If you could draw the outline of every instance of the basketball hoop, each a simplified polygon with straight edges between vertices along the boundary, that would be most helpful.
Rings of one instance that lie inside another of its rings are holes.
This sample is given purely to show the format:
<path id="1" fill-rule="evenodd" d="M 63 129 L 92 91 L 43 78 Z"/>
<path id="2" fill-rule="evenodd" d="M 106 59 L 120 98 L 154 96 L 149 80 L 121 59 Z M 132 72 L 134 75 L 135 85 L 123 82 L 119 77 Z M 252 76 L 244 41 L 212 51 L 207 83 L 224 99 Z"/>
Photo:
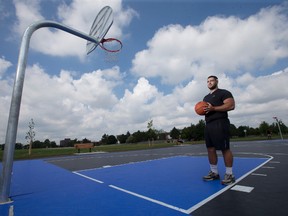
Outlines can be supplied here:
<path id="1" fill-rule="evenodd" d="M 119 52 L 122 48 L 123 46 L 121 41 L 115 38 L 108 38 L 106 39 L 102 39 L 102 40 L 99 45 L 101 48 L 109 52 Z"/>
<path id="2" fill-rule="evenodd" d="M 102 40 L 99 45 L 102 49 L 106 51 L 105 53 L 105 57 L 104 59 L 106 63 L 116 63 L 119 59 L 119 51 L 122 49 L 123 45 L 121 41 L 115 38 L 107 38 Z"/>
<path id="3" fill-rule="evenodd" d="M 77 30 L 65 25 L 52 21 L 45 20 L 36 22 L 27 27 L 23 34 L 20 48 L 19 53 L 18 62 L 14 85 L 12 95 L 7 128 L 6 133 L 5 147 L 3 155 L 3 164 L 0 168 L 2 168 L 2 175 L 0 175 L 0 204 L 4 204 L 9 202 L 12 200 L 9 198 L 13 166 L 13 162 L 19 117 L 20 107 L 23 88 L 24 79 L 27 60 L 27 53 L 29 49 L 30 40 L 33 33 L 37 30 L 44 27 L 52 27 L 57 28 L 84 39 L 88 40 L 86 46 L 86 53 L 89 54 L 103 41 L 105 45 L 103 39 L 112 25 L 113 21 L 113 10 L 108 6 L 106 6 L 98 13 L 94 21 L 89 34 L 83 33 Z"/>
<path id="4" fill-rule="evenodd" d="M 97 15 L 91 27 L 89 34 L 89 36 L 91 36 L 95 38 L 97 42 L 96 43 L 88 40 L 86 46 L 86 51 L 87 55 L 93 51 L 102 41 L 105 36 L 112 25 L 113 23 L 113 11 L 111 7 L 107 6 L 103 8 L 102 8 L 98 14 Z"/>
<path id="5" fill-rule="evenodd" d="M 113 23 L 113 13 L 112 9 L 108 6 L 105 7 L 101 9 L 101 10 L 96 17 L 94 21 L 90 30 L 89 35 L 95 38 L 97 42 L 95 42 L 88 40 L 87 42 L 86 49 L 86 53 L 88 54 L 92 52 L 98 45 L 104 50 L 106 51 L 105 54 L 105 58 L 104 58 L 106 63 L 114 63 L 118 61 L 118 54 L 119 52 L 122 48 L 122 42 L 119 40 L 115 38 L 104 38 Z"/>

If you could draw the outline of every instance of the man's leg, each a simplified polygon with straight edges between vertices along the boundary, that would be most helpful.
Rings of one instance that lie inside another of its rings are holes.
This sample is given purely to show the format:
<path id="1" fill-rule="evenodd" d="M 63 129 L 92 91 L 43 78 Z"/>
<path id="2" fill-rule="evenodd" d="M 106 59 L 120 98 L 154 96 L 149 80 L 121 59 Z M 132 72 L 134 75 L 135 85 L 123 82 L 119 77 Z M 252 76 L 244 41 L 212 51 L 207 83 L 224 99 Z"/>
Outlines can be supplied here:
<path id="1" fill-rule="evenodd" d="M 217 152 L 216 154 L 216 149 L 213 147 L 208 147 L 207 149 L 208 155 L 208 157 L 210 165 L 217 165 L 218 161 Z"/>
<path id="2" fill-rule="evenodd" d="M 233 165 L 233 155 L 230 149 L 226 149 L 228 150 L 223 150 L 222 153 L 224 158 L 224 162 L 226 167 L 232 167 Z"/>
<path id="3" fill-rule="evenodd" d="M 225 168 L 226 166 L 226 171 L 224 179 L 222 180 L 222 184 L 228 185 L 234 183 L 235 181 L 235 177 L 234 177 L 232 168 L 233 166 L 233 155 L 230 149 L 226 149 L 228 150 L 223 150 L 222 153 L 224 158 Z"/>
<path id="4" fill-rule="evenodd" d="M 217 165 L 218 159 L 216 151 L 217 150 L 213 147 L 207 147 L 208 157 L 209 162 L 210 166 L 210 171 L 208 175 L 203 177 L 203 180 L 207 181 L 216 180 L 220 178 L 219 174 L 218 173 L 218 169 Z"/>

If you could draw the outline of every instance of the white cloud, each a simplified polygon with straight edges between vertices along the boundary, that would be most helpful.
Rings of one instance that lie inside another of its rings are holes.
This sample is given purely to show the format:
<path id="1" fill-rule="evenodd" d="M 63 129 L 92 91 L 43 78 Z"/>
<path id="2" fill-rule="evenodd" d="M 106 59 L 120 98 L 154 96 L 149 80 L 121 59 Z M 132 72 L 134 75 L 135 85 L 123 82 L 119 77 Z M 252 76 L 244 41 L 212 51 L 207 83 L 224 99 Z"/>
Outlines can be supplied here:
<path id="1" fill-rule="evenodd" d="M 0 123 L 1 121 L 0 128 L 0 135 L 2 138 L 2 140 L 0 138 L 0 144 L 1 142 L 1 141 L 4 142 L 4 132 L 6 132 L 6 128 L 8 120 L 8 111 L 10 107 L 9 105 L 10 105 L 12 91 L 13 81 L 12 79 L 8 77 L 8 78 L 2 79 L 2 77 L 6 72 L 8 68 L 12 66 L 12 63 L 8 61 L 3 57 L 1 57 L 0 60 L 0 114 L 1 112 L 0 119 Z"/>
<path id="2" fill-rule="evenodd" d="M 119 77 L 119 68 L 116 67 L 105 71 L 95 71 L 83 74 L 79 79 L 74 79 L 71 72 L 67 71 L 62 71 L 59 76 L 50 76 L 41 68 L 37 65 L 27 69 L 22 99 L 21 111 L 19 121 L 19 139 L 23 139 L 27 123 L 33 117 L 39 137 L 45 137 L 59 139 L 69 137 L 85 138 L 85 136 L 99 137 L 103 131 L 98 129 L 102 126 L 104 120 L 103 116 L 107 115 L 117 102 L 117 97 L 112 93 L 113 88 L 119 84 L 119 79 L 105 79 L 106 74 L 114 74 Z"/>
<path id="3" fill-rule="evenodd" d="M 255 78 L 252 82 L 248 83 L 247 81 L 247 84 L 244 90 L 244 91 L 248 93 L 249 94 L 241 94 L 241 98 L 245 99 L 241 102 L 246 102 L 258 104 L 263 103 L 267 103 L 270 99 L 270 101 L 274 100 L 275 101 L 280 100 L 284 98 L 287 98 L 288 93 L 288 89 L 283 87 L 287 84 L 288 78 L 288 71 L 286 68 L 286 70 L 279 73 L 275 73 L 268 76 L 259 77 Z"/>
<path id="4" fill-rule="evenodd" d="M 158 99 L 160 94 L 155 86 L 152 86 L 147 79 L 141 77 L 131 93 L 127 88 L 123 97 L 121 98 L 113 109 L 113 113 L 114 113 L 111 117 L 110 121 L 114 122 L 114 124 L 119 124 L 124 125 L 129 127 L 126 128 L 136 129 L 135 125 L 138 125 L 139 129 L 145 128 L 145 122 L 150 118 L 151 106 Z"/>
<path id="5" fill-rule="evenodd" d="M 13 2 L 15 6 L 15 10 L 16 16 L 18 19 L 17 24 L 16 22 L 13 28 L 16 33 L 20 36 L 22 36 L 23 33 L 28 26 L 37 21 L 45 19 L 44 18 L 40 12 L 40 0 L 13 0 Z"/>
<path id="6" fill-rule="evenodd" d="M 234 88 L 232 89 L 234 92 L 236 103 L 236 107 L 235 111 L 231 112 L 231 116 L 234 121 L 235 125 L 246 125 L 250 126 L 254 125 L 257 126 L 263 121 L 272 122 L 272 116 L 278 116 L 287 126 L 287 117 L 288 103 L 287 99 L 288 89 L 284 87 L 286 86 L 288 81 L 288 67 L 282 71 L 276 72 L 270 75 L 265 76 L 253 77 L 250 75 L 244 75 L 249 78 L 245 80 L 247 81 L 245 86 L 241 83 L 240 87 L 236 84 Z M 235 83 L 239 80 L 236 78 Z M 242 76 L 240 80 L 244 80 Z"/>
<path id="7" fill-rule="evenodd" d="M 273 7 L 261 10 L 258 14 L 243 20 L 236 17 L 211 17 L 207 19 L 199 26 L 192 26 L 170 25 L 159 29 L 148 43 L 147 49 L 137 53 L 134 59 L 132 71 L 138 76 L 136 83 L 131 86 L 124 77 L 120 67 L 115 67 L 104 70 L 84 71 L 80 77 L 73 77 L 74 72 L 66 70 L 54 71 L 53 76 L 40 65 L 36 64 L 27 66 L 19 122 L 17 141 L 25 142 L 24 138 L 27 131 L 29 121 L 32 117 L 35 123 L 36 139 L 43 140 L 47 138 L 58 141 L 67 137 L 71 138 L 99 140 L 104 133 L 116 135 L 129 131 L 133 133 L 137 130 L 146 130 L 148 121 L 153 119 L 154 128 L 169 131 L 174 127 L 182 128 L 191 124 L 197 124 L 202 117 L 196 115 L 194 111 L 194 104 L 202 99 L 208 92 L 206 85 L 206 77 L 214 73 L 219 77 L 219 87 L 230 90 L 234 95 L 236 102 L 236 109 L 229 113 L 231 122 L 237 126 L 244 125 L 256 127 L 263 121 L 272 123 L 272 117 L 277 116 L 288 126 L 287 117 L 288 103 L 287 99 L 288 67 L 276 72 L 272 70 L 265 74 L 257 73 L 258 69 L 272 67 L 276 61 L 287 58 L 287 15 L 283 14 L 280 7 Z M 52 55 L 79 55 L 80 46 L 79 42 L 57 31 L 45 29 L 33 38 L 34 50 Z M 84 31 L 90 27 L 86 24 L 96 9 L 100 9 L 108 1 L 88 1 L 82 5 L 82 1 L 74 1 L 70 4 L 58 8 L 59 21 L 71 25 Z M 7 122 L 13 84 L 12 76 L 5 73 L 12 63 L 0 57 L 0 76 L 5 75 L 5 80 L 0 78 L 0 122 Z M 23 28 L 34 19 L 43 18 L 38 1 L 25 1 L 15 0 L 19 21 L 18 25 L 19 29 Z M 111 1 L 118 18 L 113 26 L 112 33 L 121 37 L 123 27 L 128 25 L 135 13 L 132 9 L 122 10 L 121 1 Z M 160 77 L 163 83 L 168 83 L 171 88 L 169 93 L 163 93 L 159 86 L 150 80 L 151 77 Z M 4 143 L 6 124 L 0 124 L 0 143 Z M 114 92 L 120 87 L 124 90 L 123 96 Z M 69 53 L 65 53 L 66 46 L 70 46 Z M 33 14 L 25 17 L 28 10 Z"/>
<path id="8" fill-rule="evenodd" d="M 3 75 L 4 75 L 8 68 L 12 66 L 12 63 L 6 60 L 5 59 L 3 56 L 0 58 L 0 81 Z"/>
<path id="9" fill-rule="evenodd" d="M 169 25 L 158 30 L 151 40 L 147 44 L 148 48 L 142 51 L 138 52 L 133 60 L 132 73 L 138 76 L 155 77 L 160 77 L 164 83 L 173 85 L 195 78 L 207 77 L 211 73 L 220 71 L 229 74 L 241 73 L 246 70 L 255 71 L 272 66 L 277 61 L 288 57 L 288 26 L 287 5 L 284 5 L 263 9 L 260 12 L 245 19 L 241 19 L 233 16 L 227 17 L 209 17 L 202 23 L 198 26 L 193 26 Z"/>
<path id="10" fill-rule="evenodd" d="M 164 95 L 156 86 L 150 84 L 146 78 L 141 77 L 131 92 L 127 88 L 123 97 L 117 99 L 112 90 L 122 83 L 121 72 L 118 67 L 103 71 L 99 70 L 83 74 L 80 78 L 76 79 L 72 76 L 73 72 L 69 71 L 61 71 L 59 76 L 49 76 L 38 64 L 27 68 L 26 77 L 24 87 L 19 121 L 18 140 L 23 141 L 27 128 L 28 123 L 32 117 L 35 123 L 36 139 L 43 140 L 47 138 L 58 141 L 66 137 L 82 139 L 86 137 L 93 140 L 99 140 L 104 133 L 116 135 L 137 130 L 146 130 L 147 122 L 152 118 L 155 128 L 169 131 L 174 127 L 182 128 L 191 124 L 196 124 L 201 118 L 194 113 L 194 104 L 203 98 L 208 92 L 205 81 L 201 83 L 193 81 L 182 87 L 178 86 L 171 94 Z M 279 85 L 285 85 L 288 81 L 288 67 L 285 71 L 281 71 L 268 76 L 259 77 L 255 78 L 247 75 L 247 86 L 238 85 L 236 80 L 226 77 L 221 77 L 219 87 L 224 87 L 232 91 L 236 101 L 236 111 L 230 112 L 231 122 L 238 126 L 242 125 L 257 126 L 263 121 L 272 122 L 272 116 L 278 116 L 287 125 L 286 119 L 288 106 L 287 99 L 288 90 L 283 88 L 279 89 Z M 1 91 L 0 95 L 1 113 L 1 120 L 8 119 L 8 113 L 12 82 L 1 81 L 1 88 L 5 89 L 6 93 Z M 4 127 L 0 135 L 4 139 L 5 131 Z M 0 143 L 5 141 L 1 139 Z"/>

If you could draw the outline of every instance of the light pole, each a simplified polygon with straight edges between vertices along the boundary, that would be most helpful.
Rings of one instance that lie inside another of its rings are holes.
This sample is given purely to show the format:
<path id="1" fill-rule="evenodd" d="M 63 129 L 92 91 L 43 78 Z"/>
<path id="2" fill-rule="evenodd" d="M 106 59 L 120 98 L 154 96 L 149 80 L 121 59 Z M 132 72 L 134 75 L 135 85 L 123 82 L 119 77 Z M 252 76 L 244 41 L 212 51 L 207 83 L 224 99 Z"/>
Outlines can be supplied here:
<path id="1" fill-rule="evenodd" d="M 248 130 L 244 129 L 245 137 L 247 136 L 247 131 Z"/>
<path id="2" fill-rule="evenodd" d="M 281 130 L 278 119 L 277 117 L 273 117 L 276 121 L 279 131 L 282 141 L 283 139 L 283 138 Z"/>

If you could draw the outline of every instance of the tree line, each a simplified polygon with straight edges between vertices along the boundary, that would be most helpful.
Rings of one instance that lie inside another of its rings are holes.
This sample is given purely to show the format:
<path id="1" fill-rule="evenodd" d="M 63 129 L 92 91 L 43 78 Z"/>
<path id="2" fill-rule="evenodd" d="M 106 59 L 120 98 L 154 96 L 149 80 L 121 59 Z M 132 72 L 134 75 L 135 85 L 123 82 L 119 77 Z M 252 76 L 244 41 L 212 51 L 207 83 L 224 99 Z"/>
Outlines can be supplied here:
<path id="1" fill-rule="evenodd" d="M 191 124 L 190 126 L 182 128 L 182 129 L 174 127 L 168 132 L 161 130 L 156 130 L 153 126 L 153 120 L 148 122 L 147 131 L 141 131 L 139 130 L 133 133 L 127 132 L 126 134 L 114 135 L 104 134 L 100 140 L 95 142 L 85 138 L 82 140 L 75 139 L 69 140 L 65 143 L 65 147 L 72 147 L 78 143 L 94 143 L 95 146 L 102 145 L 108 145 L 115 144 L 147 142 L 151 142 L 159 140 L 164 141 L 176 140 L 187 141 L 191 141 L 204 140 L 204 135 L 205 121 L 201 120 L 196 124 Z M 279 129 L 276 123 L 269 124 L 264 121 L 256 128 L 245 126 L 241 126 L 237 127 L 233 124 L 230 124 L 230 136 L 233 137 L 258 136 L 279 135 Z M 28 144 L 16 143 L 15 148 L 18 149 L 27 148 L 27 150 L 30 146 L 33 148 L 54 148 L 59 147 L 55 141 L 51 141 L 48 139 L 46 139 L 42 142 L 38 140 L 34 140 L 30 138 Z M 288 130 L 287 126 L 280 120 L 278 123 L 281 130 L 283 134 L 287 134 Z M 29 132 L 26 134 L 31 134 L 31 126 L 29 123 Z M 4 148 L 4 144 L 2 144 L 2 149 Z"/>
<path id="2" fill-rule="evenodd" d="M 168 133 L 161 130 L 159 131 L 151 128 L 146 131 L 137 131 L 132 134 L 128 133 L 116 136 L 112 135 L 104 134 L 100 142 L 102 144 L 114 144 L 118 141 L 120 143 L 134 143 L 143 142 L 149 140 L 169 140 L 167 139 L 177 140 L 181 139 L 183 141 L 193 141 L 204 140 L 204 135 L 205 121 L 201 119 L 196 125 L 192 124 L 189 126 L 181 129 L 174 127 Z M 230 124 L 230 136 L 233 137 L 258 136 L 267 136 L 268 134 L 275 135 L 279 134 L 279 130 L 277 124 L 273 122 L 270 126 L 267 122 L 263 121 L 259 126 L 260 127 L 255 128 L 247 126 L 241 126 L 237 128 L 234 124 Z M 288 133 L 288 129 L 286 125 L 281 121 L 279 121 L 279 125 L 283 134 Z"/>

